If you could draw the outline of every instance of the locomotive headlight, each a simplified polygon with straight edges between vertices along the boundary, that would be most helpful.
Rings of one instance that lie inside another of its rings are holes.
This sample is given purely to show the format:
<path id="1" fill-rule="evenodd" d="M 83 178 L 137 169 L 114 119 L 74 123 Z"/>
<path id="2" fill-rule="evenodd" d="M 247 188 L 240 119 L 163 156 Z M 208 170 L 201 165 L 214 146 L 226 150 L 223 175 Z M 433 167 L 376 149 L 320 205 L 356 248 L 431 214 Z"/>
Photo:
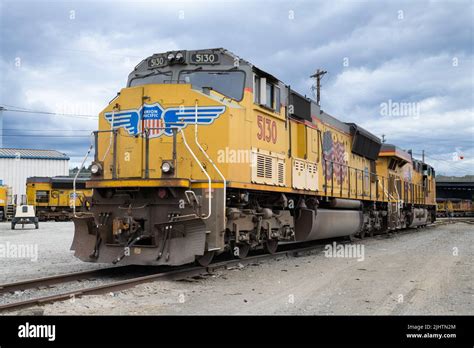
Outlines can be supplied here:
<path id="1" fill-rule="evenodd" d="M 173 53 L 169 53 L 171 54 L 168 54 L 167 58 L 169 61 L 173 61 L 171 60 L 175 59 L 175 55 Z"/>
<path id="2" fill-rule="evenodd" d="M 173 168 L 171 163 L 169 162 L 163 162 L 161 168 L 163 173 L 167 174 L 171 173 Z"/>
<path id="3" fill-rule="evenodd" d="M 180 63 L 184 62 L 184 56 L 182 52 L 178 52 L 175 57 L 176 61 L 180 62 Z"/>
<path id="4" fill-rule="evenodd" d="M 91 166 L 91 172 L 93 175 L 97 175 L 100 174 L 102 168 L 101 168 L 100 164 L 97 163 L 93 163 Z"/>

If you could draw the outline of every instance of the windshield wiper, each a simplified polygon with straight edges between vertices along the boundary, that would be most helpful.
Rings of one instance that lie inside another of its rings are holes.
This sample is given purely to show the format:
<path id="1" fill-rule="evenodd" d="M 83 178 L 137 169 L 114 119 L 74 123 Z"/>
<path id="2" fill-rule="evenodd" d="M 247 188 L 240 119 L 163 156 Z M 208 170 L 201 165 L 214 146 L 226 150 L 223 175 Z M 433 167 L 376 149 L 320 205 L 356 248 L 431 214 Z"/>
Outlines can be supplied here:
<path id="1" fill-rule="evenodd" d="M 169 72 L 162 72 L 156 69 L 149 73 L 143 74 L 142 75 L 137 73 L 134 76 L 134 78 L 138 77 L 141 78 L 150 76 L 155 75 L 169 75 Z"/>

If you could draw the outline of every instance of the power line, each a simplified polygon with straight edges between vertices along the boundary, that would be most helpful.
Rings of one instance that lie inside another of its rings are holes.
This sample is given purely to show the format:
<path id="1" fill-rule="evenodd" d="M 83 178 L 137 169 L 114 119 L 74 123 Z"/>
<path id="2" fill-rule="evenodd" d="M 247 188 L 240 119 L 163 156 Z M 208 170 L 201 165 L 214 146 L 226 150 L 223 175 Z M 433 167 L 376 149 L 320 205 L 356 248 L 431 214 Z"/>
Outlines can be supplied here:
<path id="1" fill-rule="evenodd" d="M 92 118 L 97 119 L 97 115 L 77 114 L 53 113 L 55 112 L 53 112 L 33 110 L 15 106 L 10 106 L 19 109 L 23 109 L 21 110 L 16 110 L 3 107 L 0 108 L 0 111 L 20 112 L 22 113 L 43 114 L 57 116 L 72 117 L 83 118 L 87 118 L 91 119 Z"/>
<path id="2" fill-rule="evenodd" d="M 0 135 L 0 137 L 23 137 L 42 138 L 90 138 L 90 135 L 42 135 L 22 134 L 18 134 L 12 135 L 6 134 L 8 135 Z"/>
<path id="3" fill-rule="evenodd" d="M 54 50 L 59 50 L 75 52 L 88 53 L 97 53 L 96 51 L 86 50 L 71 49 L 63 48 L 59 48 Z M 108 52 L 107 55 L 111 55 L 116 56 L 127 58 L 132 58 L 143 59 L 143 56 L 126 55 L 115 53 Z"/>
<path id="4" fill-rule="evenodd" d="M 430 157 L 430 159 L 436 162 L 440 162 L 444 164 L 450 166 L 448 167 L 457 170 L 461 172 L 469 172 L 469 169 L 467 168 L 461 167 L 464 165 L 453 161 L 446 160 L 436 159 Z"/>
<path id="5" fill-rule="evenodd" d="M 36 114 L 42 114 L 58 116 L 70 117 L 85 118 L 91 119 L 93 118 L 97 118 L 97 116 L 90 115 L 72 114 L 65 114 L 57 113 L 42 111 L 34 111 L 22 110 L 18 110 L 6 109 L 6 108 L 2 111 L 18 112 Z"/>
<path id="6" fill-rule="evenodd" d="M 11 107 L 19 109 L 28 110 L 27 108 L 19 107 L 11 105 L 5 104 L 3 104 L 4 106 Z"/>
<path id="7" fill-rule="evenodd" d="M 0 130 L 7 131 L 19 131 L 38 132 L 50 132 L 54 131 L 63 132 L 71 131 L 76 132 L 91 132 L 94 130 L 90 129 L 26 129 L 25 131 L 25 128 L 0 128 Z"/>

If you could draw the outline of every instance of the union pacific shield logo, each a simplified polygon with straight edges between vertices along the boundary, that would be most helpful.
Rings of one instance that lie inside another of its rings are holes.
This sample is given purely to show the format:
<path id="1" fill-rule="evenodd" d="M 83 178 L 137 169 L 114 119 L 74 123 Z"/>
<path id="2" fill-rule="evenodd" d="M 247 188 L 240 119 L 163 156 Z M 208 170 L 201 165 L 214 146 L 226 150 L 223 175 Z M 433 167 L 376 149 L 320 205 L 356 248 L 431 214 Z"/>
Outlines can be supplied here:
<path id="1" fill-rule="evenodd" d="M 173 128 L 183 129 L 189 124 L 195 124 L 208 125 L 213 123 L 215 119 L 225 112 L 225 106 L 187 107 L 177 107 L 164 109 L 158 102 L 153 104 L 144 104 L 140 109 L 136 109 L 119 111 L 114 113 L 110 112 L 105 113 L 106 120 L 112 125 L 114 129 L 123 128 L 129 132 L 127 133 L 134 136 L 143 135 L 147 129 L 151 139 L 162 135 L 171 136 Z"/>

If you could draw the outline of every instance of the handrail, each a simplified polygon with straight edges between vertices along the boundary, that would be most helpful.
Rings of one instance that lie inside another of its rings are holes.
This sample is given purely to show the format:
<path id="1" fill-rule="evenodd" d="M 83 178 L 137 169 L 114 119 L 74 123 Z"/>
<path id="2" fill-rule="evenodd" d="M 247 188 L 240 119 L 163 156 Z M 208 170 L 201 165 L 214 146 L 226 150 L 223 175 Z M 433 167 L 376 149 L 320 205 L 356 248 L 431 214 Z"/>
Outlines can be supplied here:
<path id="1" fill-rule="evenodd" d="M 211 194 L 212 184 L 210 175 L 208 173 L 190 147 L 187 142 L 183 129 L 179 127 L 168 126 L 166 127 L 154 127 L 146 128 L 146 130 L 156 130 L 169 128 L 174 129 L 181 133 L 183 140 L 184 145 L 197 163 L 207 178 L 208 179 L 209 189 L 208 210 L 208 214 L 200 217 L 205 220 L 211 216 L 212 212 L 212 196 Z M 93 146 L 93 142 L 84 159 L 80 169 L 78 173 L 81 171 L 88 156 Z M 95 131 L 91 134 L 100 133 L 106 133 L 110 132 L 114 133 L 115 129 L 110 129 L 112 130 Z M 179 218 L 190 216 L 196 216 L 196 214 L 190 214 L 192 215 L 179 216 Z M 78 175 L 77 174 L 73 184 L 75 191 L 75 181 Z M 104 158 L 105 161 L 105 155 Z M 225 186 L 225 180 L 224 183 Z"/>
<path id="2" fill-rule="evenodd" d="M 107 156 L 109 152 L 113 142 L 113 138 L 114 134 L 113 133 L 116 128 L 114 128 L 115 110 L 114 108 L 112 111 L 111 129 L 110 131 L 111 133 L 110 138 L 109 145 L 102 159 L 102 163 L 104 161 L 106 156 Z"/>
<path id="3" fill-rule="evenodd" d="M 198 113 L 198 103 L 196 99 L 195 106 L 195 142 L 198 147 L 212 165 L 218 174 L 219 174 L 223 181 L 223 187 L 224 191 L 223 192 L 224 196 L 223 197 L 224 206 L 225 208 L 226 200 L 226 179 L 222 173 L 204 149 L 203 149 L 198 140 L 198 125 L 197 121 Z M 209 197 L 211 197 L 212 196 L 211 187 L 209 187 Z M 223 213 L 224 225 L 225 227 L 225 216 Z"/>
<path id="4" fill-rule="evenodd" d="M 74 195 L 72 207 L 73 209 L 73 217 L 77 217 L 76 212 L 76 182 L 78 177 L 80 173 L 84 167 L 86 161 L 94 145 L 95 140 L 91 139 L 91 144 L 75 176 L 73 180 L 73 197 Z M 94 133 L 93 131 L 90 136 L 94 136 L 95 131 Z"/>
<path id="5" fill-rule="evenodd" d="M 355 177 L 356 183 L 356 198 L 358 194 L 357 189 L 358 175 L 357 175 L 360 170 L 363 175 L 361 180 L 364 180 L 364 171 L 358 168 L 352 167 L 347 164 L 334 161 L 325 158 L 324 153 L 322 157 L 324 170 L 325 186 L 324 188 L 326 196 L 329 187 L 329 185 L 332 193 L 334 189 L 334 166 L 338 165 L 342 167 L 347 168 L 348 172 L 349 188 L 350 186 L 350 170 L 353 169 L 356 173 Z M 398 190 L 395 186 L 396 195 L 397 193 L 398 198 L 389 193 L 380 183 L 380 179 L 382 179 L 382 184 L 386 179 L 388 183 L 388 177 L 378 175 L 374 172 L 367 172 L 369 179 L 373 174 L 377 179 L 378 185 L 382 188 L 382 192 L 387 195 L 388 199 L 397 201 L 398 202 L 403 202 L 404 200 L 400 198 L 400 193 L 399 195 Z M 398 178 L 394 178 L 398 181 L 419 186 L 417 184 Z M 413 201 L 412 204 L 418 204 L 418 197 L 413 197 Z M 327 179 L 327 174 L 330 169 L 331 174 L 331 178 Z M 362 197 L 367 196 L 363 190 Z M 371 182 L 369 185 L 369 189 L 371 189 Z M 328 162 L 331 164 L 328 168 Z M 341 198 L 344 195 L 340 194 Z M 330 180 L 331 184 L 328 184 Z M 342 180 L 341 182 L 341 188 L 342 186 Z M 350 191 L 349 196 L 350 198 Z"/>
<path id="6" fill-rule="evenodd" d="M 182 134 L 183 142 L 185 146 L 198 164 L 201 169 L 205 175 L 208 179 L 209 190 L 208 201 L 208 213 L 206 216 L 202 216 L 200 217 L 204 220 L 208 219 L 211 215 L 212 209 L 212 197 L 211 193 L 212 185 L 211 178 L 207 171 L 205 169 L 202 164 L 191 149 L 187 143 L 184 133 L 183 129 L 179 128 L 178 127 L 178 131 Z"/>

